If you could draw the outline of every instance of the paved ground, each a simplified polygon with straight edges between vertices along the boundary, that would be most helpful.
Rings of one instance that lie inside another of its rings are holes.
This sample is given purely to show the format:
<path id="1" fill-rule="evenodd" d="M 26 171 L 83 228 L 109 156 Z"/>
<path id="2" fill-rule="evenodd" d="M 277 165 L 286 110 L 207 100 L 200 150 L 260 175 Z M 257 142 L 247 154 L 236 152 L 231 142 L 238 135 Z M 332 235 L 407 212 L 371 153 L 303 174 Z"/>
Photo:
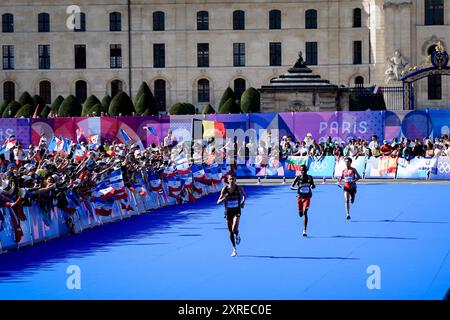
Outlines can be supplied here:
<path id="1" fill-rule="evenodd" d="M 438 299 L 442 299 L 450 285 L 450 213 L 447 200 L 450 193 L 449 184 L 398 184 L 374 182 L 359 185 L 357 201 L 353 209 L 351 222 L 345 219 L 342 190 L 333 185 L 318 185 L 312 200 L 308 238 L 301 237 L 301 221 L 296 213 L 295 193 L 278 181 L 276 186 L 246 186 L 249 198 L 242 217 L 241 231 L 243 240 L 238 249 L 238 257 L 232 258 L 222 207 L 215 204 L 218 195 L 205 197 L 194 204 L 178 205 L 89 230 L 74 236 L 56 240 L 0 255 L 0 299 Z M 67 290 L 67 268 L 72 265 L 79 266 L 81 273 L 81 290 Z M 370 290 L 366 284 L 372 282 L 374 269 L 381 288 Z"/>

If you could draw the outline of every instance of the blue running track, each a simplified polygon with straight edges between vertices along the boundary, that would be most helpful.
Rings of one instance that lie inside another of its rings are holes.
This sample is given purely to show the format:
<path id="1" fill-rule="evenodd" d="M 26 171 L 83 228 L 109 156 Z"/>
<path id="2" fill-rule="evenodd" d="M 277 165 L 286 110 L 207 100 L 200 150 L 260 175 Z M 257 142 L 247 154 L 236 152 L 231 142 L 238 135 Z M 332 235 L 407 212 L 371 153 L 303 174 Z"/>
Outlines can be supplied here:
<path id="1" fill-rule="evenodd" d="M 79 234 L 0 255 L 0 299 L 276 299 L 442 299 L 450 286 L 450 184 L 368 184 L 359 186 L 356 202 L 352 209 L 352 221 L 346 221 L 342 191 L 334 185 L 318 185 L 312 200 L 308 238 L 301 237 L 301 221 L 297 214 L 295 193 L 286 186 L 246 187 L 249 198 L 241 220 L 242 241 L 238 249 L 238 257 L 232 258 L 222 207 L 215 204 L 218 195 L 206 197 L 193 204 L 178 205 L 89 230 Z M 67 267 L 75 264 L 81 269 L 81 290 L 67 290 Z M 367 286 L 367 268 L 372 265 L 380 266 L 381 289 L 369 290 Z"/>

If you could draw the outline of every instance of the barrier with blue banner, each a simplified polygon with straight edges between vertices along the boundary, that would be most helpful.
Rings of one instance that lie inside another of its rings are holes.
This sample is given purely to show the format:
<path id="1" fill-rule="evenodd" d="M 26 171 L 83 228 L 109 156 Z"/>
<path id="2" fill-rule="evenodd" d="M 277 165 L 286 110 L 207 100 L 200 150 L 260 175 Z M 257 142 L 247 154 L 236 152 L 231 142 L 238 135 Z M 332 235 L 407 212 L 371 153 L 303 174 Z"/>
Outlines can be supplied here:
<path id="1" fill-rule="evenodd" d="M 334 156 L 328 156 L 317 159 L 311 162 L 309 167 L 308 174 L 314 177 L 315 178 L 332 178 L 335 170 L 335 167 L 336 161 Z"/>
<path id="2" fill-rule="evenodd" d="M 448 157 L 439 157 L 437 160 L 436 166 L 436 170 L 431 172 L 430 177 L 431 180 L 450 180 L 450 158 Z"/>
<path id="3" fill-rule="evenodd" d="M 178 185 L 169 186 L 169 180 L 161 180 L 161 188 L 152 189 L 152 185 L 140 176 L 136 179 L 137 183 L 125 188 L 126 196 L 114 200 L 110 214 L 102 216 L 95 213 L 96 208 L 91 197 L 82 198 L 73 191 L 66 196 L 69 204 L 66 208 L 62 209 L 55 206 L 45 207 L 52 204 L 48 203 L 43 207 L 33 200 L 30 207 L 15 206 L 12 208 L 0 207 L 0 253 L 5 251 L 10 250 L 74 233 L 79 233 L 86 229 L 147 212 L 150 210 L 177 203 L 181 199 L 185 201 L 194 201 L 204 195 L 220 191 L 224 184 L 222 180 L 223 175 L 231 170 L 229 166 L 217 167 L 205 168 L 208 173 L 209 181 L 204 177 L 194 181 L 190 175 L 176 180 L 182 183 Z"/>
<path id="4" fill-rule="evenodd" d="M 428 179 L 429 175 L 437 172 L 437 158 L 428 158 L 422 157 L 420 158 L 414 158 L 409 161 L 402 159 L 399 161 L 397 171 L 397 179 Z"/>
<path id="5" fill-rule="evenodd" d="M 352 161 L 352 167 L 356 169 L 358 173 L 362 176 L 364 174 L 367 161 L 366 157 L 359 156 L 361 157 L 351 157 Z M 341 177 L 343 171 L 346 167 L 345 159 L 346 158 L 342 157 L 336 162 L 336 166 L 334 172 L 334 177 L 338 178 Z"/>

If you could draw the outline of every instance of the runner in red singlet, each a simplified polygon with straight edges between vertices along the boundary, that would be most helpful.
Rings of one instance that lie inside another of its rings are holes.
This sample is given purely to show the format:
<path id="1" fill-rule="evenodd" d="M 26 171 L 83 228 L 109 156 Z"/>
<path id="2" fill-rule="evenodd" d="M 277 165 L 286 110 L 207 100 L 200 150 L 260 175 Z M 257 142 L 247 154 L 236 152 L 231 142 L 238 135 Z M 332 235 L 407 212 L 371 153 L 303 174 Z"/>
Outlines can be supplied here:
<path id="1" fill-rule="evenodd" d="M 341 187 L 341 181 L 344 180 L 344 194 L 346 203 L 345 206 L 346 206 L 347 220 L 351 220 L 350 213 L 350 200 L 353 205 L 357 190 L 356 182 L 361 179 L 361 177 L 357 170 L 351 166 L 352 160 L 349 156 L 345 160 L 346 165 L 346 169 L 344 169 L 340 178 L 339 177 L 338 186 Z"/>

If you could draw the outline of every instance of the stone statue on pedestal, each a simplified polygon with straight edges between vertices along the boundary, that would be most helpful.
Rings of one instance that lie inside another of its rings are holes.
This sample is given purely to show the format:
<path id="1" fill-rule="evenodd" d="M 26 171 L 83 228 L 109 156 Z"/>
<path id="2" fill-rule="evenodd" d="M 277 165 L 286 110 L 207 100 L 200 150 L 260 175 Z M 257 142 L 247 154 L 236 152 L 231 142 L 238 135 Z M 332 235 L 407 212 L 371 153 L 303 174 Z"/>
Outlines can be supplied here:
<path id="1" fill-rule="evenodd" d="M 299 51 L 298 56 L 299 56 L 298 59 L 293 68 L 296 69 L 301 68 L 305 68 L 307 67 L 306 63 L 303 59 L 302 55 L 302 51 Z"/>
<path id="2" fill-rule="evenodd" d="M 388 67 L 385 72 L 386 77 L 385 81 L 387 85 L 390 81 L 399 81 L 401 77 L 402 73 L 405 69 L 405 68 L 408 63 L 407 59 L 404 58 L 398 49 L 394 49 L 394 55 L 390 58 L 387 61 L 388 63 Z"/>

